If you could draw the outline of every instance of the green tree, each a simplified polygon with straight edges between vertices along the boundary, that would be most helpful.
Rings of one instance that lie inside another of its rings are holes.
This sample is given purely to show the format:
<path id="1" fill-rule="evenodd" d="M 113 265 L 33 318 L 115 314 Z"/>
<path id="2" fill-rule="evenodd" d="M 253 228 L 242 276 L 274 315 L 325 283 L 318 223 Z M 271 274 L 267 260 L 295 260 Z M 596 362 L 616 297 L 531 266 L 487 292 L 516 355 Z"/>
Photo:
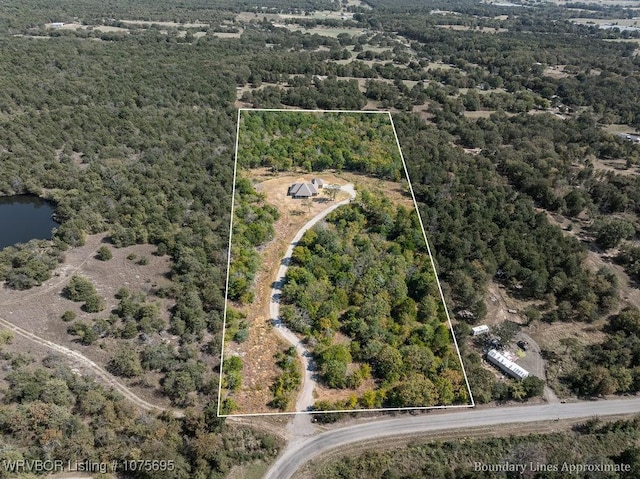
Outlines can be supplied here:
<path id="1" fill-rule="evenodd" d="M 601 248 L 606 249 L 614 248 L 619 244 L 621 240 L 630 238 L 635 232 L 635 228 L 632 223 L 626 220 L 617 218 L 611 218 L 606 220 L 602 220 L 596 223 L 594 227 L 596 232 L 596 242 Z"/>
<path id="2" fill-rule="evenodd" d="M 74 275 L 71 279 L 68 285 L 64 288 L 63 292 L 68 299 L 78 302 L 85 302 L 89 297 L 97 296 L 97 292 L 93 284 L 88 279 Z"/>
<path id="3" fill-rule="evenodd" d="M 134 348 L 125 345 L 120 347 L 117 354 L 112 357 L 108 364 L 109 371 L 118 376 L 127 377 L 129 378 L 139 376 L 143 371 L 138 353 Z"/>
<path id="4" fill-rule="evenodd" d="M 101 261 L 106 261 L 110 260 L 113 256 L 111 249 L 109 248 L 105 245 L 102 245 L 98 250 L 96 256 L 97 259 Z"/>

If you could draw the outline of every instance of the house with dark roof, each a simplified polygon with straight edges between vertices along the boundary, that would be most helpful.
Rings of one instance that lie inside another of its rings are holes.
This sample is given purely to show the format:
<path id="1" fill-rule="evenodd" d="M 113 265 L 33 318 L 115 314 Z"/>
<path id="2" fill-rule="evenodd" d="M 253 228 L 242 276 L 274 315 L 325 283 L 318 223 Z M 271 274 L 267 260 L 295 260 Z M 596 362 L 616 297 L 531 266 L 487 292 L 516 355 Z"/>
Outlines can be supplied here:
<path id="1" fill-rule="evenodd" d="M 316 196 L 318 195 L 318 188 L 312 183 L 293 183 L 289 188 L 287 194 L 295 198 L 306 198 Z"/>

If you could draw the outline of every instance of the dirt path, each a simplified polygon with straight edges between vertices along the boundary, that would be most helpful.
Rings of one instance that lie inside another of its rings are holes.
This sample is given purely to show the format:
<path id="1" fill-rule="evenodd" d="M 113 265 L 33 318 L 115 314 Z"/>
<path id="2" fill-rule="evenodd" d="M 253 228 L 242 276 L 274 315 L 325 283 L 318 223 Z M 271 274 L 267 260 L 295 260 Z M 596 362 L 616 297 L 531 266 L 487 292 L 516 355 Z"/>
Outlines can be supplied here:
<path id="1" fill-rule="evenodd" d="M 348 193 L 350 197 L 333 205 L 319 213 L 300 228 L 289 245 L 279 267 L 271 294 L 270 307 L 270 315 L 276 332 L 284 339 L 294 346 L 304 365 L 303 386 L 297 400 L 295 409 L 299 412 L 310 411 L 314 403 L 313 391 L 316 385 L 314 377 L 315 366 L 311 354 L 301 340 L 291 330 L 286 327 L 280 318 L 280 301 L 287 271 L 292 259 L 293 250 L 305 233 L 316 224 L 336 209 L 351 202 L 356 196 L 353 184 L 342 185 L 341 190 Z"/>
<path id="2" fill-rule="evenodd" d="M 120 382 L 110 373 L 93 361 L 80 353 L 69 348 L 43 338 L 27 330 L 20 327 L 4 318 L 0 317 L 0 326 L 12 331 L 19 336 L 56 352 L 67 358 L 77 367 L 86 369 L 104 384 L 118 391 L 128 400 L 141 409 L 147 411 L 165 411 L 170 413 L 175 417 L 183 417 L 183 412 L 152 404 L 142 399 L 126 386 Z M 84 265 L 95 255 L 102 242 L 102 237 L 96 237 L 92 240 L 97 244 L 91 244 L 88 252 L 82 261 L 72 268 L 65 266 L 59 273 L 60 279 L 49 283 L 44 287 L 26 293 L 16 292 L 11 299 L 6 299 L 0 302 L 1 306 L 24 304 L 28 301 L 32 302 L 52 291 L 60 288 L 68 281 L 70 277 L 79 272 Z"/>
<path id="3" fill-rule="evenodd" d="M 3 318 L 0 318 L 0 325 L 20 336 L 61 354 L 75 363 L 79 365 L 87 368 L 104 383 L 121 393 L 124 397 L 140 408 L 147 411 L 158 410 L 171 412 L 176 417 L 184 417 L 181 411 L 166 409 L 147 402 L 137 396 L 127 387 L 114 378 L 114 376 L 97 364 L 81 354 L 75 351 L 40 337 L 15 325 Z"/>

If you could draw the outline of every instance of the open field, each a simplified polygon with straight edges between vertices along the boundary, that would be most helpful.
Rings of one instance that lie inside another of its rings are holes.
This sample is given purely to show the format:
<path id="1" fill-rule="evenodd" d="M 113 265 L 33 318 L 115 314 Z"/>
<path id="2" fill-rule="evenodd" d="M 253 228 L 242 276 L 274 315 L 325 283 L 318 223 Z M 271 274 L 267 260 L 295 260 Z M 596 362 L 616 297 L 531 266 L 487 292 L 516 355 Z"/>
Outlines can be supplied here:
<path id="1" fill-rule="evenodd" d="M 612 26 L 631 27 L 636 27 L 640 26 L 640 20 L 636 18 L 629 19 L 629 18 L 600 19 L 594 18 L 573 18 L 569 20 L 577 24 L 584 25 Z M 636 5 L 639 6 L 638 4 L 636 1 Z"/>
<path id="2" fill-rule="evenodd" d="M 170 284 L 166 276 L 169 270 L 169 258 L 153 256 L 154 247 L 150 245 L 138 245 L 120 249 L 112 248 L 113 258 L 108 261 L 100 261 L 93 257 L 97 249 L 104 244 L 104 235 L 89 235 L 85 245 L 68 251 L 64 262 L 54 272 L 53 277 L 42 285 L 26 291 L 17 291 L 6 288 L 0 289 L 0 317 L 26 330 L 62 346 L 79 352 L 104 368 L 113 355 L 117 340 L 106 337 L 98 340 L 91 346 L 83 346 L 66 332 L 71 323 L 62 322 L 61 315 L 69 309 L 77 313 L 77 321 L 89 321 L 102 317 L 108 317 L 110 311 L 117 306 L 116 292 L 123 286 L 133 293 L 148 293 L 158 287 L 165 287 Z M 64 298 L 61 292 L 73 275 L 80 275 L 92 281 L 100 297 L 106 301 L 106 308 L 99 313 L 86 313 L 80 308 L 81 304 Z M 154 374 L 148 374 L 145 379 L 149 387 L 140 388 L 132 384 L 128 384 L 137 395 L 151 402 L 162 404 L 168 404 L 157 389 L 159 377 Z M 41 348 L 26 340 L 19 339 L 19 344 L 40 358 L 52 352 L 46 348 Z M 158 298 L 149 299 L 159 304 L 164 320 L 168 321 L 169 302 Z M 148 258 L 149 264 L 144 266 L 126 258 L 131 254 Z M 177 343 L 177 338 L 166 336 L 165 340 Z"/>
<path id="3" fill-rule="evenodd" d="M 483 118 L 489 118 L 492 114 L 496 113 L 496 110 L 478 110 L 474 111 L 464 111 L 463 114 L 466 118 L 474 119 Z"/>
<path id="4" fill-rule="evenodd" d="M 193 23 L 179 23 L 171 21 L 154 21 L 132 20 L 121 20 L 122 23 L 130 25 L 141 25 L 145 26 L 156 25 L 165 27 L 180 28 L 206 28 L 211 25 L 208 23 L 195 22 Z"/>
<path id="5" fill-rule="evenodd" d="M 594 0 L 589 2 L 595 5 L 600 6 L 611 6 L 634 7 L 639 7 L 637 0 Z M 545 2 L 558 5 L 564 5 L 572 3 L 575 4 L 572 0 L 545 0 Z"/>
<path id="6" fill-rule="evenodd" d="M 497 33 L 506 32 L 509 30 L 502 28 L 480 27 L 474 27 L 465 25 L 451 24 L 440 24 L 435 26 L 439 28 L 443 28 L 451 30 L 460 31 L 471 31 L 485 33 Z"/>
<path id="7" fill-rule="evenodd" d="M 66 23 L 61 26 L 55 26 L 51 23 L 45 24 L 45 28 L 56 30 L 79 30 L 77 29 L 86 30 L 91 29 L 103 32 L 118 32 L 129 33 L 129 30 L 125 28 L 119 27 L 100 25 L 87 25 L 71 22 L 73 23 Z"/>
<path id="8" fill-rule="evenodd" d="M 277 26 L 288 29 L 290 31 L 300 31 L 304 33 L 315 34 L 322 36 L 324 36 L 336 38 L 339 34 L 344 33 L 351 35 L 361 34 L 365 32 L 361 28 L 349 27 L 345 27 L 341 28 L 337 27 L 326 27 L 318 26 L 311 28 L 306 28 L 300 25 L 294 24 L 278 24 Z"/>
<path id="9" fill-rule="evenodd" d="M 561 78 L 565 78 L 571 76 L 570 74 L 564 71 L 565 65 L 557 65 L 553 66 L 549 66 L 544 69 L 542 74 L 545 76 L 556 79 Z"/>

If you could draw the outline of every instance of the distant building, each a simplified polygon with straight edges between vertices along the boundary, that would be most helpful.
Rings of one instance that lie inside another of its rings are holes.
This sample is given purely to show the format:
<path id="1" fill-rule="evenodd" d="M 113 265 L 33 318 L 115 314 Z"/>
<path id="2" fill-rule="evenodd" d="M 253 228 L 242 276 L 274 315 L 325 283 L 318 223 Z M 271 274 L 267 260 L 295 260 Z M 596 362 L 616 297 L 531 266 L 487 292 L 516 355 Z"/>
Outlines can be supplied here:
<path id="1" fill-rule="evenodd" d="M 489 332 L 489 327 L 486 325 L 479 325 L 481 326 L 473 327 L 472 330 L 472 335 L 475 336 L 487 333 Z"/>
<path id="2" fill-rule="evenodd" d="M 487 360 L 496 366 L 508 375 L 516 379 L 523 379 L 529 376 L 529 372 L 512 361 L 494 349 L 491 349 L 487 354 Z"/>
<path id="3" fill-rule="evenodd" d="M 318 189 L 322 189 L 324 186 L 324 182 L 322 179 L 318 178 L 314 178 L 311 183 Z"/>
<path id="4" fill-rule="evenodd" d="M 53 22 L 52 24 L 51 22 L 51 27 L 54 28 L 61 28 L 65 25 L 64 22 Z"/>
<path id="5" fill-rule="evenodd" d="M 314 184 L 310 183 L 293 183 L 289 188 L 287 194 L 295 198 L 306 198 L 316 196 L 318 195 L 318 189 Z"/>

